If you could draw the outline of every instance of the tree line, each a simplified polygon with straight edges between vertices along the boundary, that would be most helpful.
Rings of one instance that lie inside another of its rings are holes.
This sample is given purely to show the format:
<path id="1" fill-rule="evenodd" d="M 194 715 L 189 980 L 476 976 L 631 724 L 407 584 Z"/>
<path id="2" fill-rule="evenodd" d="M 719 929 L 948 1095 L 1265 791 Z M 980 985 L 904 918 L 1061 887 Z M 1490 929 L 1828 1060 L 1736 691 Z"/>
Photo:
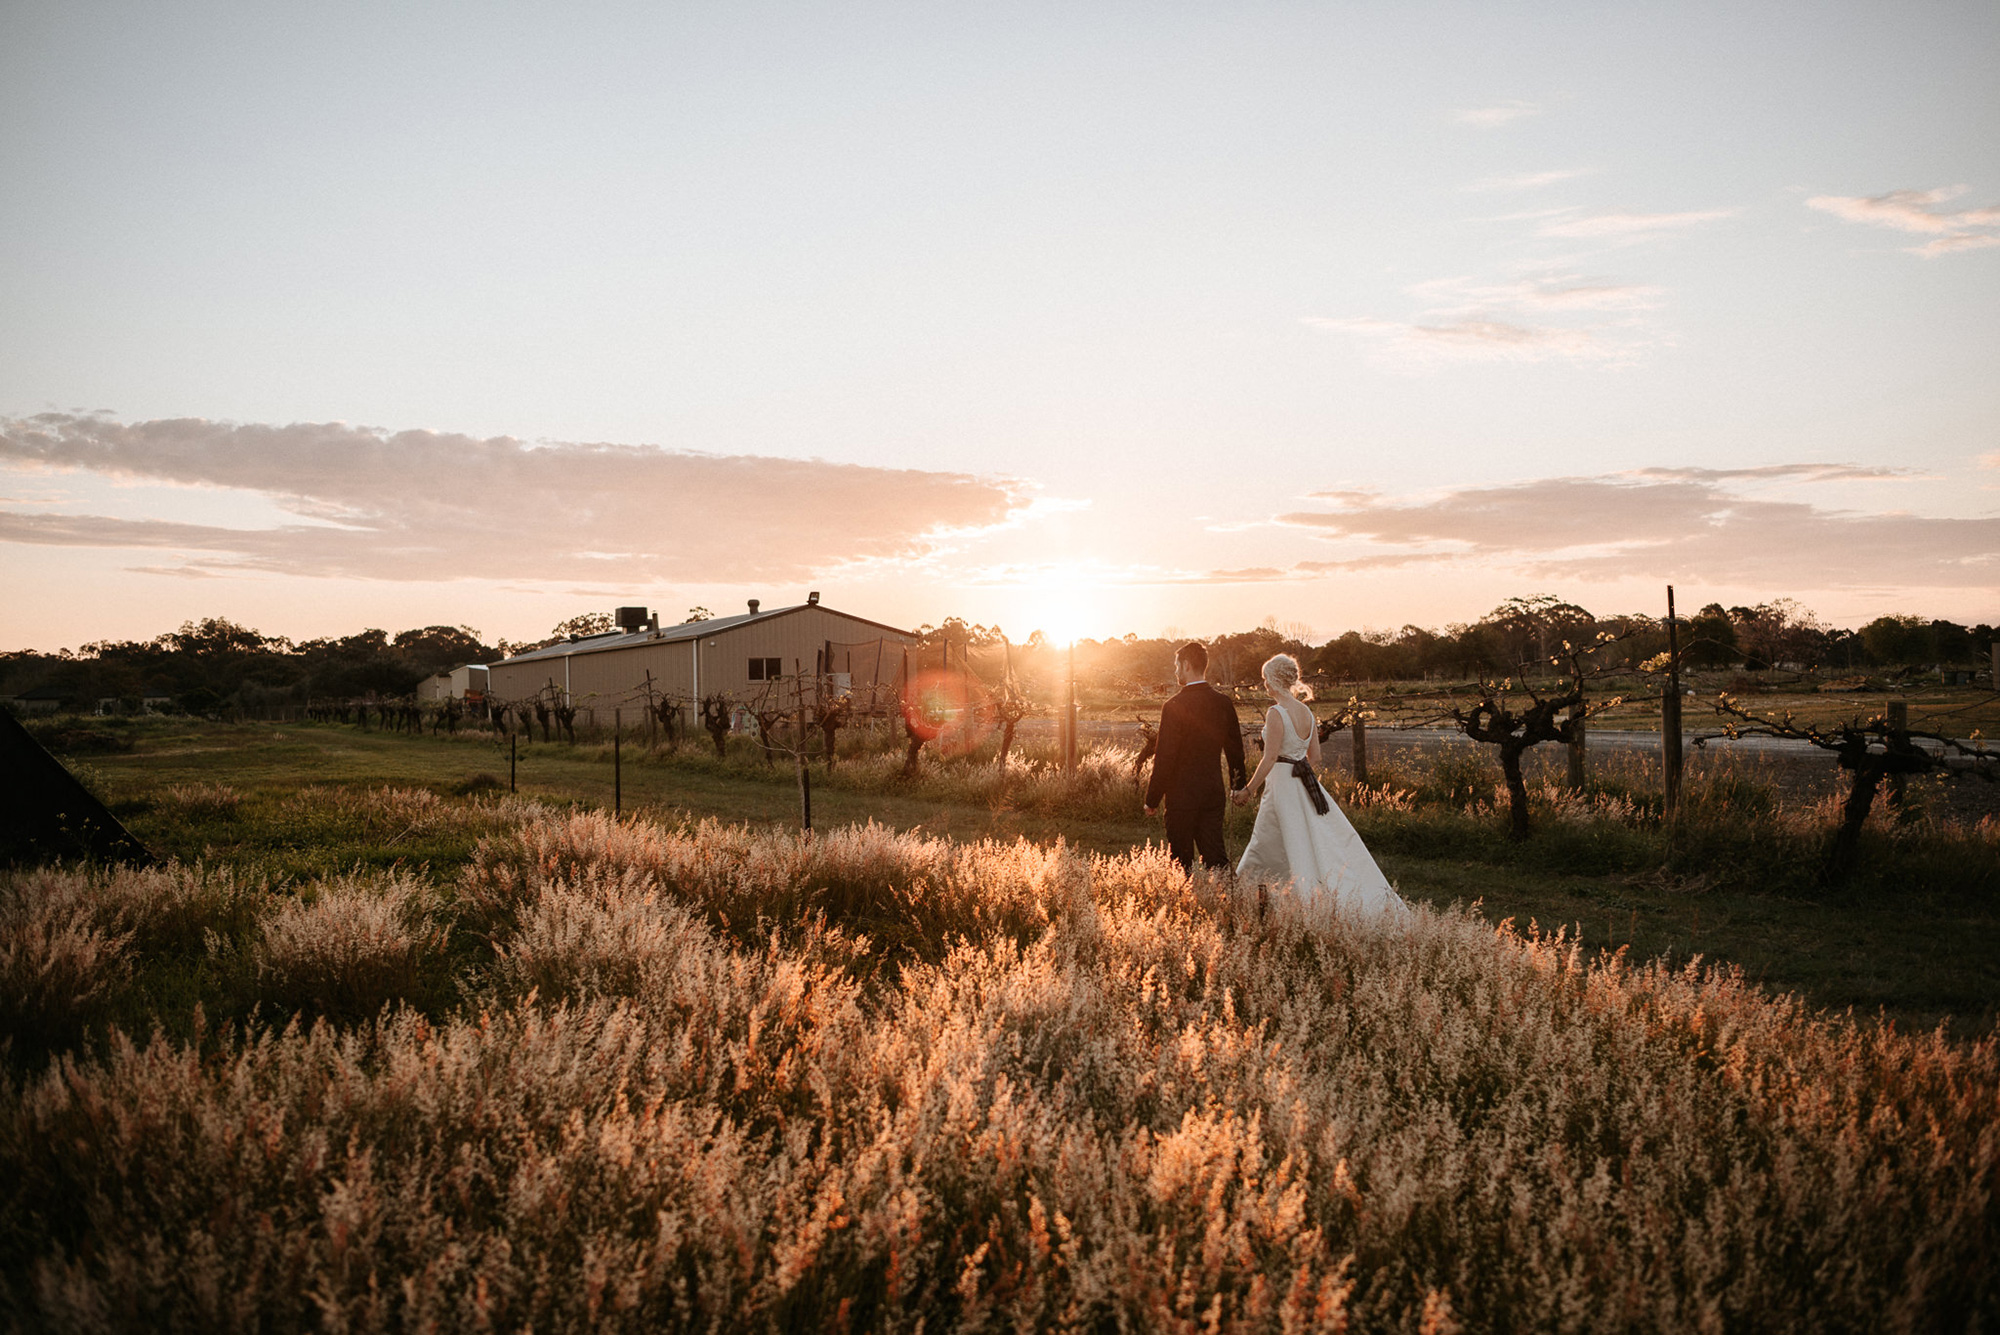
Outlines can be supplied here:
<path id="1" fill-rule="evenodd" d="M 1677 629 L 1683 664 L 1695 668 L 1740 668 L 1752 672 L 1782 668 L 1828 672 L 1904 671 L 1937 667 L 1977 668 L 1987 662 L 1998 633 L 1991 624 L 1968 625 L 1907 615 L 1882 616 L 1855 630 L 1831 626 L 1791 599 L 1780 599 L 1750 607 L 1710 603 L 1680 619 Z M 1521 663 L 1545 661 L 1566 642 L 1581 643 L 1607 632 L 1617 637 L 1620 655 L 1634 668 L 1667 652 L 1666 619 L 1634 614 L 1599 616 L 1576 604 L 1544 595 L 1507 600 L 1478 621 L 1434 629 L 1409 624 L 1394 632 L 1347 632 L 1310 651 L 1309 670 L 1343 680 L 1397 680 L 1507 673 Z"/>
<path id="2" fill-rule="evenodd" d="M 473 627 L 434 625 L 391 633 L 379 629 L 296 642 L 216 617 L 192 621 L 150 640 L 98 641 L 74 650 L 0 652 L 0 695 L 55 694 L 64 708 L 87 711 L 110 699 L 136 710 L 148 698 L 194 713 L 333 698 L 380 699 L 409 696 L 425 677 L 466 662 L 486 662 L 568 637 L 611 629 L 609 613 L 589 612 L 564 620 L 539 642 L 488 644 Z M 1274 622 L 1208 639 L 1218 679 L 1254 682 L 1259 664 L 1275 652 L 1292 652 L 1309 672 L 1340 680 L 1468 679 L 1512 670 L 1608 632 L 1617 637 L 1619 654 L 1635 667 L 1659 656 L 1668 646 L 1664 619 L 1632 614 L 1601 616 L 1551 595 L 1510 598 L 1475 622 L 1372 632 L 1350 630 L 1317 644 L 1307 628 Z M 1688 667 L 1901 672 L 1939 666 L 1973 668 L 1984 665 L 1999 634 L 1993 626 L 1901 615 L 1879 617 L 1855 631 L 1828 625 L 1789 598 L 1750 607 L 1711 603 L 1680 619 L 1682 659 Z M 1128 636 L 1078 642 L 1092 669 L 1149 678 L 1164 639 Z M 952 617 L 918 630 L 924 644 L 991 650 L 1005 639 L 1000 629 Z M 1052 647 L 1037 631 L 1015 646 L 1038 657 Z"/>
<path id="3" fill-rule="evenodd" d="M 0 654 L 0 693 L 15 695 L 34 690 L 57 695 L 62 708 L 86 713 L 108 699 L 136 711 L 147 700 L 167 700 L 173 709 L 204 714 L 222 708 L 302 703 L 315 698 L 394 698 L 410 695 L 424 678 L 459 664 L 493 659 L 500 647 L 485 644 L 477 631 L 465 626 L 430 626 L 393 633 L 371 628 L 352 635 L 295 642 L 220 618 L 205 618 L 148 640 L 100 641 L 51 654 L 26 651 Z"/>

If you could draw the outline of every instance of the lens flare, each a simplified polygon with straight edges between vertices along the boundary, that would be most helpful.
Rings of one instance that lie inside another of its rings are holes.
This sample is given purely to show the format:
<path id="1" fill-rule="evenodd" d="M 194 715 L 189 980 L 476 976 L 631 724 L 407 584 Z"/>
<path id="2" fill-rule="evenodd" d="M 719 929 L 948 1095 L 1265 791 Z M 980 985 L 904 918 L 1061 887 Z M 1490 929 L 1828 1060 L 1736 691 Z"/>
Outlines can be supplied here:
<path id="1" fill-rule="evenodd" d="M 965 754 L 978 746 L 990 732 L 992 715 L 984 688 L 963 674 L 933 668 L 913 676 L 903 696 L 903 717 L 912 734 L 937 743 L 941 751 L 949 755 Z"/>

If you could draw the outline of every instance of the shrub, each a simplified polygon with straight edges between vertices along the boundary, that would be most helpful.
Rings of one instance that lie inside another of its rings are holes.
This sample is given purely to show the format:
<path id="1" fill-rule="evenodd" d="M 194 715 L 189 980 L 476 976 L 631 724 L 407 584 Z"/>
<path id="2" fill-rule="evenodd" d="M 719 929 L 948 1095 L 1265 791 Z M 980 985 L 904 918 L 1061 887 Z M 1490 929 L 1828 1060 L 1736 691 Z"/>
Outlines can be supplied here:
<path id="1" fill-rule="evenodd" d="M 280 817 L 288 824 L 303 830 L 325 829 L 392 842 L 456 831 L 478 833 L 510 827 L 539 808 L 532 802 L 507 796 L 493 801 L 451 802 L 429 790 L 388 787 L 366 789 L 313 785 L 301 789 L 284 803 Z"/>
<path id="2" fill-rule="evenodd" d="M 676 976 L 712 974 L 715 955 L 725 953 L 698 918 L 679 905 L 659 903 L 654 896 L 602 895 L 559 883 L 546 886 L 522 914 L 518 930 L 496 946 L 492 976 L 504 996 L 523 996 L 535 991 L 551 998 L 600 995 L 629 997 L 670 987 Z"/>
<path id="3" fill-rule="evenodd" d="M 235 819 L 241 803 L 240 795 L 227 785 L 201 782 L 168 786 L 160 804 L 183 819 L 198 821 Z"/>
<path id="4" fill-rule="evenodd" d="M 657 891 L 694 905 L 723 929 L 756 936 L 761 922 L 789 925 L 820 919 L 848 933 L 868 936 L 890 961 L 912 954 L 935 958 L 954 936 L 1003 934 L 1025 942 L 1059 918 L 1091 912 L 1084 868 L 1062 848 L 989 841 L 970 845 L 894 832 L 873 823 L 822 832 L 759 831 L 707 821 L 672 829 L 582 811 L 530 821 L 513 833 L 482 840 L 457 889 L 461 923 L 494 939 L 514 926 L 545 889 L 558 884 L 586 885 L 605 903 L 638 899 Z"/>
<path id="5" fill-rule="evenodd" d="M 0 1034 L 36 1053 L 75 1042 L 90 1022 L 99 1017 L 131 970 L 128 934 L 100 926 L 87 905 L 23 897 L 11 892 L 0 905 Z"/>
<path id="6" fill-rule="evenodd" d="M 146 954 L 201 950 L 210 933 L 232 935 L 247 927 L 266 888 L 262 882 L 245 882 L 229 867 L 171 862 L 159 867 L 50 867 L 14 872 L 4 879 L 10 899 L 72 907 L 102 929 L 127 936 L 136 951 Z"/>
<path id="7" fill-rule="evenodd" d="M 57 755 L 120 754 L 132 751 L 136 745 L 132 721 L 114 718 L 94 718 L 86 716 L 57 716 L 26 721 L 24 727 L 50 752 Z"/>
<path id="8" fill-rule="evenodd" d="M 242 885 L 231 869 L 172 863 L 156 868 L 51 867 L 0 873 L 0 1009 L 4 1009 L 6 1029 L 34 1051 L 75 1042 L 89 1025 L 108 1016 L 139 963 L 179 954 L 200 954 L 211 937 L 237 935 L 251 922 L 261 885 Z"/>
<path id="9" fill-rule="evenodd" d="M 372 1013 L 387 1002 L 418 997 L 423 989 L 423 959 L 442 945 L 442 934 L 420 910 L 424 889 L 408 876 L 396 875 L 374 882 L 355 876 L 333 877 L 309 887 L 299 898 L 286 902 L 262 919 L 255 957 L 261 996 L 287 1008 L 350 1016 Z"/>

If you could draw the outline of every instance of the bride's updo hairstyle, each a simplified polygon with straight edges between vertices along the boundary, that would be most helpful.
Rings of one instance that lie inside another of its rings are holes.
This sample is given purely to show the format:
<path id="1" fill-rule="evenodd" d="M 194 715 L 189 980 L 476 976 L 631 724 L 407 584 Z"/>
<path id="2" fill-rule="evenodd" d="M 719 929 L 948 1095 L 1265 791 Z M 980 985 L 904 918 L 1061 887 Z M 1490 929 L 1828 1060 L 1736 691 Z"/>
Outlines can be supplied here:
<path id="1" fill-rule="evenodd" d="M 1310 700 L 1312 696 L 1311 688 L 1300 685 L 1301 671 L 1298 663 L 1291 655 L 1280 653 L 1267 660 L 1262 668 L 1263 679 L 1277 692 L 1286 693 L 1302 700 Z"/>

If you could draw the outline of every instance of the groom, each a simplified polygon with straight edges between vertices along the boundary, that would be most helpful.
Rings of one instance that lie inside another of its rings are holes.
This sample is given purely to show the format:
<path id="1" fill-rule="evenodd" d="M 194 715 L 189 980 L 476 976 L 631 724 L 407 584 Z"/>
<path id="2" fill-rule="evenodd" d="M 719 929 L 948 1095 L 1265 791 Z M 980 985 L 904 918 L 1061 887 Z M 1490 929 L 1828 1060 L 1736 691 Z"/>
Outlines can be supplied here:
<path id="1" fill-rule="evenodd" d="M 1208 655 L 1204 644 L 1190 641 L 1175 653 L 1175 676 L 1182 689 L 1163 706 L 1154 765 L 1143 808 L 1150 817 L 1166 802 L 1165 827 L 1171 854 L 1184 870 L 1191 870 L 1198 851 L 1204 866 L 1216 870 L 1229 866 L 1223 837 L 1227 792 L 1247 783 L 1242 737 L 1233 702 L 1205 682 Z M 1226 757 L 1231 782 L 1226 789 L 1220 764 Z"/>

